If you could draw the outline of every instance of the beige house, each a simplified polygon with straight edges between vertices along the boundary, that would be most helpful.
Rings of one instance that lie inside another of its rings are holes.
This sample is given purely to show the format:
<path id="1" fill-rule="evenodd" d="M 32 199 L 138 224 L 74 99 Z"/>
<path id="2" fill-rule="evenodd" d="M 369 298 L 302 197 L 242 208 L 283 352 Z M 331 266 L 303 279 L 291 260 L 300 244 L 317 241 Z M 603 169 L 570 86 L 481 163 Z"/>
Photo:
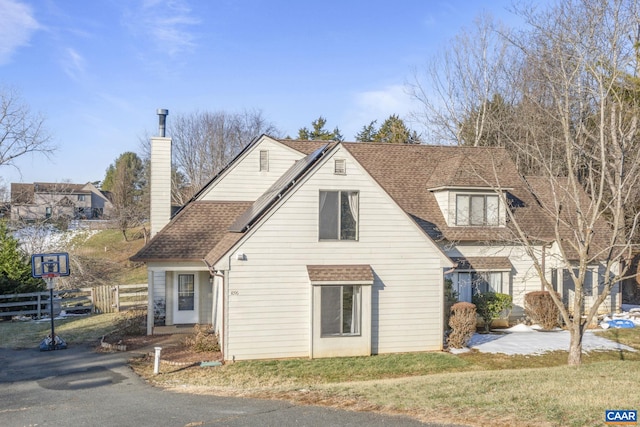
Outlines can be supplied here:
<path id="1" fill-rule="evenodd" d="M 35 183 L 31 184 L 17 183 L 11 183 L 11 219 L 15 221 L 21 220 L 30 221 L 44 220 L 50 218 L 56 219 L 62 217 L 70 219 L 98 219 L 107 218 L 111 210 L 112 206 L 107 194 L 102 192 L 91 183 L 83 184 L 59 183 Z"/>
<path id="2" fill-rule="evenodd" d="M 540 237 L 540 256 L 545 258 L 549 277 L 562 271 L 553 254 L 553 229 L 524 180 L 503 149 L 281 140 L 263 136 L 255 140 L 173 217 L 169 219 L 170 138 L 152 138 L 152 181 L 166 186 L 152 193 L 152 239 L 132 260 L 147 263 L 149 286 L 149 334 L 159 325 L 210 323 L 219 334 L 225 360 L 366 355 L 398 352 L 442 350 L 444 279 L 451 279 L 462 300 L 470 300 L 472 292 L 488 290 L 512 294 L 516 308 L 513 315 L 521 317 L 524 293 L 541 289 L 541 283 L 533 268 L 533 262 L 513 239 L 503 202 L 478 165 L 497 165 L 501 172 L 499 185 L 520 223 Z M 619 298 L 614 294 L 609 303 L 615 307 Z M 570 294 L 559 282 L 558 291 Z"/>

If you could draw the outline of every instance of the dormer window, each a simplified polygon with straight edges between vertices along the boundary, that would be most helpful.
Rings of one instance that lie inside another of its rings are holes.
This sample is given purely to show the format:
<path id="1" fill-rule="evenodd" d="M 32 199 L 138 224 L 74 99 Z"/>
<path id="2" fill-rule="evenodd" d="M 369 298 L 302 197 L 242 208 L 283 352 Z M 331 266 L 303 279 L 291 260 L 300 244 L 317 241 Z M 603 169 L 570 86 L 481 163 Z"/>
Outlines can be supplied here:
<path id="1" fill-rule="evenodd" d="M 456 197 L 456 215 L 455 222 L 457 226 L 496 226 L 500 225 L 499 205 L 500 205 L 498 195 L 484 195 L 458 194 Z"/>

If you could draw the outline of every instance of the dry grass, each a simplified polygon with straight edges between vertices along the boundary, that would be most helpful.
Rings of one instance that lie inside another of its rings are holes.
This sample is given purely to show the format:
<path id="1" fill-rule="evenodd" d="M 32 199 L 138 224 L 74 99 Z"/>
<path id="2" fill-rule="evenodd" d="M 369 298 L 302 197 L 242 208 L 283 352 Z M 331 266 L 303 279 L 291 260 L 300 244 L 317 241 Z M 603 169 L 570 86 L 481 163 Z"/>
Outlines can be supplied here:
<path id="1" fill-rule="evenodd" d="M 640 405 L 640 396 L 634 392 L 640 379 L 640 362 L 598 362 L 584 365 L 579 368 L 563 367 L 443 374 L 414 378 L 389 381 L 373 381 L 368 383 L 327 385 L 320 387 L 325 393 L 368 402 L 379 407 L 408 412 L 424 420 L 469 423 L 473 425 L 541 425 L 568 426 L 602 425 L 605 409 L 637 409 Z M 445 419 L 441 419 L 442 414 L 447 414 Z"/>
<path id="2" fill-rule="evenodd" d="M 104 335 L 112 331 L 117 323 L 118 316 L 117 312 L 112 314 L 105 314 L 70 318 L 62 320 L 54 320 L 54 325 L 55 333 L 60 335 L 68 344 L 77 343 L 83 343 L 97 341 Z M 50 334 L 51 328 L 50 321 L 32 322 L 6 322 L 0 322 L 0 348 L 10 348 L 14 349 L 31 348 L 37 348 L 43 338 Z"/>
<path id="3" fill-rule="evenodd" d="M 182 392 L 284 399 L 303 404 L 325 405 L 349 409 L 405 414 L 425 421 L 483 426 L 570 426 L 603 425 L 605 409 L 637 409 L 640 405 L 640 396 L 635 390 L 640 380 L 640 352 L 591 352 L 584 356 L 584 364 L 577 368 L 566 366 L 567 352 L 559 351 L 537 356 L 510 356 L 473 352 L 456 356 L 444 353 L 405 354 L 355 358 L 321 359 L 317 360 L 299 359 L 269 361 L 239 362 L 218 368 L 182 367 L 163 366 L 160 375 L 152 376 L 152 361 L 141 359 L 134 362 L 134 370 L 158 386 Z M 607 337 L 640 349 L 640 330 L 612 330 L 602 333 Z"/>

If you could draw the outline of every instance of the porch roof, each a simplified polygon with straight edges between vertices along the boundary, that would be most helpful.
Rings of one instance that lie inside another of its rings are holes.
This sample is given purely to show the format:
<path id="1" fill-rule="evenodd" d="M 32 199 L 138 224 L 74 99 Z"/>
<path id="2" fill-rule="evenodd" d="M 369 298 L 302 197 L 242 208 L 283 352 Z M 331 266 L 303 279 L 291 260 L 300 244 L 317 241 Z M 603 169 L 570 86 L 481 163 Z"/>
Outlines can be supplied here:
<path id="1" fill-rule="evenodd" d="M 319 284 L 351 282 L 373 284 L 373 273 L 370 265 L 366 264 L 360 264 L 358 265 L 307 265 L 307 271 L 312 284 Z"/>
<path id="2" fill-rule="evenodd" d="M 508 257 L 452 257 L 451 259 L 458 265 L 454 268 L 457 270 L 473 270 L 477 271 L 506 270 L 511 270 L 513 266 Z"/>

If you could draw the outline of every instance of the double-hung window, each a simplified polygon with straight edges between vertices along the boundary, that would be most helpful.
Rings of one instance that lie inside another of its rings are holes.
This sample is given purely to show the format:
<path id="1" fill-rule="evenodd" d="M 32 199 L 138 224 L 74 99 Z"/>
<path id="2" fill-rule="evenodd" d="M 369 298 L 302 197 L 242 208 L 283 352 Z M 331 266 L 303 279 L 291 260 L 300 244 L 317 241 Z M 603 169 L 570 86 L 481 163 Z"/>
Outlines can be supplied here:
<path id="1" fill-rule="evenodd" d="M 339 286 L 322 286 L 321 291 L 321 336 L 349 336 L 360 335 L 361 331 L 361 286 Z"/>
<path id="2" fill-rule="evenodd" d="M 358 226 L 359 194 L 357 191 L 320 191 L 319 208 L 319 240 L 358 240 Z"/>
<path id="3" fill-rule="evenodd" d="M 460 194 L 456 196 L 456 225 L 461 226 L 499 226 L 499 199 L 497 195 L 466 195 Z"/>

